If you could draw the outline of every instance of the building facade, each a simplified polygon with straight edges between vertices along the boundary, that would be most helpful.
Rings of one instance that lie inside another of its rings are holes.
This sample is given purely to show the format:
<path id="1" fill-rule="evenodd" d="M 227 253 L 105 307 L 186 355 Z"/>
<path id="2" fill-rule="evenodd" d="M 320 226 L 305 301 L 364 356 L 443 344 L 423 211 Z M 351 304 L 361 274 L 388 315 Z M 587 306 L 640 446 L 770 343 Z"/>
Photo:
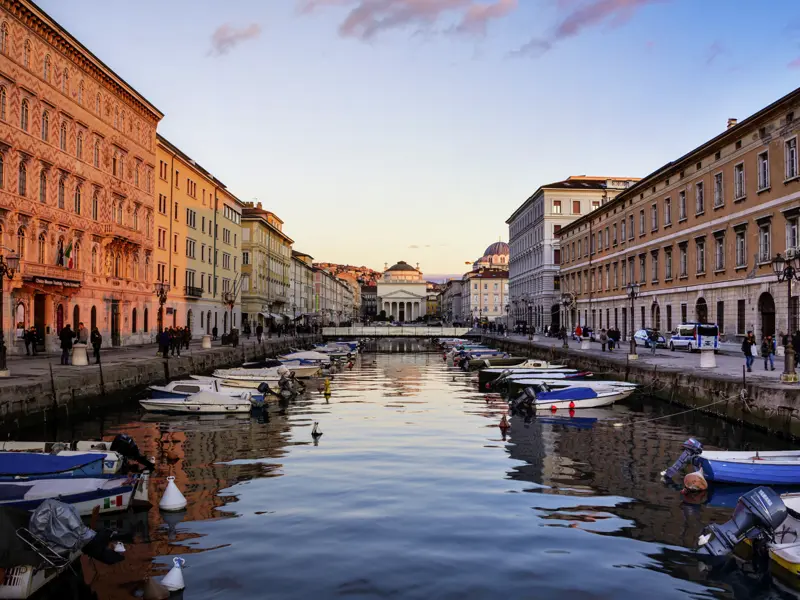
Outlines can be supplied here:
<path id="1" fill-rule="evenodd" d="M 405 322 L 410 322 L 425 316 L 427 308 L 427 285 L 420 271 L 404 261 L 400 261 L 394 265 L 386 269 L 377 283 L 377 300 L 378 312 L 384 311 L 387 318 L 394 321 Z"/>
<path id="2" fill-rule="evenodd" d="M 539 329 L 549 325 L 559 327 L 562 296 L 559 268 L 561 253 L 558 235 L 562 228 L 613 199 L 618 193 L 634 184 L 639 179 L 629 178 L 572 176 L 565 180 L 540 186 L 508 219 L 510 247 L 509 273 L 510 305 L 510 321 Z"/>
<path id="3" fill-rule="evenodd" d="M 243 319 L 248 320 L 252 326 L 269 323 L 280 324 L 293 318 L 293 312 L 290 296 L 290 275 L 293 240 L 283 233 L 283 221 L 273 213 L 264 209 L 260 202 L 255 205 L 251 203 L 246 203 L 242 213 L 243 254 L 243 273 L 248 281 L 242 300 Z"/>
<path id="4" fill-rule="evenodd" d="M 194 335 L 210 334 L 216 326 L 218 332 L 227 333 L 231 326 L 236 327 L 241 308 L 240 295 L 235 293 L 232 316 L 225 292 L 234 293 L 234 289 L 241 286 L 239 275 L 241 264 L 241 202 L 231 194 L 221 182 L 168 140 L 159 135 L 157 139 L 158 175 L 156 179 L 157 200 L 155 214 L 155 280 L 170 285 L 162 317 L 164 327 L 189 327 Z"/>
<path id="5" fill-rule="evenodd" d="M 462 289 L 463 285 L 461 280 L 451 279 L 448 280 L 442 293 L 442 317 L 444 321 L 451 324 L 454 323 L 463 322 L 462 297 Z"/>
<path id="6" fill-rule="evenodd" d="M 23 329 L 34 326 L 47 350 L 58 349 L 57 334 L 66 323 L 97 326 L 104 338 L 104 344 L 116 346 L 150 341 L 154 334 L 153 256 L 154 228 L 154 176 L 157 126 L 163 114 L 33 3 L 22 0 L 0 2 L 0 245 L 20 255 L 20 267 L 12 281 L 4 281 L 4 331 L 9 354 L 25 351 L 20 336 Z"/>
<path id="7" fill-rule="evenodd" d="M 504 269 L 482 268 L 466 274 L 462 282 L 461 317 L 463 323 L 479 323 L 497 321 L 505 321 L 509 289 L 508 270 Z"/>
<path id="8" fill-rule="evenodd" d="M 290 282 L 291 298 L 291 306 L 293 317 L 297 322 L 301 317 L 304 323 L 309 324 L 314 317 L 313 298 L 314 281 L 313 272 L 313 257 L 304 253 L 293 250 L 292 255 Z"/>
<path id="9" fill-rule="evenodd" d="M 365 285 L 361 287 L 361 308 L 362 306 L 361 315 L 362 321 L 366 323 L 373 321 L 377 315 L 377 285 Z"/>
<path id="10" fill-rule="evenodd" d="M 779 284 L 770 264 L 775 255 L 798 248 L 798 220 L 800 216 L 800 171 L 798 167 L 797 136 L 800 131 L 800 90 L 796 90 L 741 122 L 730 119 L 726 131 L 659 169 L 600 208 L 561 229 L 562 282 L 575 303 L 567 318 L 567 326 L 589 323 L 598 328 L 614 326 L 627 336 L 633 328 L 652 327 L 669 332 L 682 322 L 717 322 L 724 337 L 736 339 L 752 329 L 758 337 L 797 329 L 798 298 L 795 292 L 789 297 L 786 283 Z M 633 282 L 641 286 L 631 314 L 628 286 Z"/>

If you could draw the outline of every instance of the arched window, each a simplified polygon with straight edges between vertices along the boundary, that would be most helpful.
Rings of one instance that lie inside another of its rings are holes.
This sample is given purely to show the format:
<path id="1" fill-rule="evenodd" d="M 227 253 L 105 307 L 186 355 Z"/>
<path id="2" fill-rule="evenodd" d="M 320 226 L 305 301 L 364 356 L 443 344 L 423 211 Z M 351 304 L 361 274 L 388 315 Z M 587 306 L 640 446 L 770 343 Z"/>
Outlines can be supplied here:
<path id="1" fill-rule="evenodd" d="M 111 222 L 115 222 L 116 220 L 116 202 L 112 202 L 111 207 Z"/>
<path id="2" fill-rule="evenodd" d="M 0 119 L 6 120 L 7 95 L 6 89 L 4 86 L 0 86 Z"/>
<path id="3" fill-rule="evenodd" d="M 148 312 L 149 312 L 147 307 L 144 308 L 143 321 L 143 330 L 146 334 L 148 332 L 149 326 L 148 318 L 149 316 Z"/>
<path id="4" fill-rule="evenodd" d="M 24 260 L 25 254 L 25 231 L 24 227 L 19 227 L 17 234 L 17 254 L 19 255 L 20 259 Z"/>
<path id="5" fill-rule="evenodd" d="M 75 304 L 73 311 L 73 323 L 72 327 L 74 332 L 77 332 L 79 326 L 80 320 L 80 309 L 78 304 Z"/>
<path id="6" fill-rule="evenodd" d="M 94 191 L 92 199 L 92 219 L 96 221 L 98 220 L 99 207 L 98 192 Z"/>
<path id="7" fill-rule="evenodd" d="M 117 223 L 121 225 L 122 225 L 123 221 L 123 206 L 122 202 L 119 203 L 117 214 Z"/>
<path id="8" fill-rule="evenodd" d="M 134 182 L 135 186 L 139 187 L 139 167 L 138 163 L 137 163 L 134 170 Z"/>
<path id="9" fill-rule="evenodd" d="M 0 28 L 0 52 L 7 54 L 9 52 L 8 39 L 8 28 L 7 23 L 3 22 Z"/>
<path id="10" fill-rule="evenodd" d="M 1 152 L 0 155 L 0 189 L 4 189 L 4 156 Z"/>
<path id="11" fill-rule="evenodd" d="M 150 258 L 146 256 L 145 261 L 145 281 L 151 281 Z M 146 326 L 145 329 L 146 331 Z"/>
<path id="12" fill-rule="evenodd" d="M 139 279 L 139 266 L 140 268 L 138 257 L 134 257 L 133 262 L 132 278 L 135 282 Z"/>
<path id="13" fill-rule="evenodd" d="M 70 267 L 80 271 L 81 268 L 81 247 L 80 243 L 75 242 L 70 258 Z"/>
<path id="14" fill-rule="evenodd" d="M 20 117 L 20 126 L 24 131 L 28 131 L 28 124 L 29 108 L 27 99 L 23 99 L 21 104 Z"/>
<path id="15" fill-rule="evenodd" d="M 40 192 L 39 197 L 40 203 L 46 203 L 47 199 L 47 173 L 43 168 L 40 173 Z"/>
<path id="16" fill-rule="evenodd" d="M 96 308 L 95 306 L 92 306 L 90 314 L 90 331 L 94 331 L 97 325 L 97 321 Z"/>
<path id="17" fill-rule="evenodd" d="M 138 217 L 138 208 L 134 209 L 133 216 L 133 229 L 137 231 L 139 230 Z"/>
<path id="18" fill-rule="evenodd" d="M 67 150 L 67 128 L 66 123 L 62 122 L 60 130 L 60 148 L 63 152 Z"/>
<path id="19" fill-rule="evenodd" d="M 78 132 L 76 140 L 76 157 L 82 160 L 83 146 L 83 132 Z"/>
<path id="20" fill-rule="evenodd" d="M 131 333 L 136 333 L 137 331 L 137 309 L 133 307 L 132 311 L 131 322 L 132 323 L 131 328 Z"/>
<path id="21" fill-rule="evenodd" d="M 96 94 L 95 105 L 95 111 L 98 116 L 101 114 L 101 96 L 99 92 Z"/>
<path id="22" fill-rule="evenodd" d="M 58 184 L 58 198 L 57 196 L 58 204 L 58 208 L 63 209 L 65 208 L 65 182 L 63 177 L 60 177 Z"/>
<path id="23" fill-rule="evenodd" d="M 113 176 L 117 176 L 117 157 L 115 153 L 112 157 L 112 174 Z"/>
<path id="24" fill-rule="evenodd" d="M 74 199 L 74 210 L 76 214 L 81 215 L 81 198 L 82 190 L 80 185 L 78 185 L 75 190 Z"/>
<path id="25" fill-rule="evenodd" d="M 99 140 L 96 140 L 94 146 L 94 155 L 93 159 L 94 165 L 95 168 L 99 168 L 100 164 L 100 144 Z"/>
<path id="26" fill-rule="evenodd" d="M 82 105 L 83 104 L 84 92 L 85 87 L 83 81 L 81 81 L 79 85 L 78 94 L 78 103 Z"/>
<path id="27" fill-rule="evenodd" d="M 25 68 L 30 68 L 31 44 L 29 40 L 26 40 L 24 44 L 23 55 L 23 64 Z"/>
<path id="28" fill-rule="evenodd" d="M 62 81 L 62 91 L 65 95 L 69 95 L 69 73 L 66 67 L 63 72 Z"/>
<path id="29" fill-rule="evenodd" d="M 49 115 L 48 111 L 43 111 L 41 119 L 41 137 L 42 141 L 48 141 L 49 137 Z"/>
<path id="30" fill-rule="evenodd" d="M 121 257 L 119 253 L 114 254 L 114 276 L 116 277 L 120 277 L 121 269 Z"/>
<path id="31" fill-rule="evenodd" d="M 18 186 L 18 192 L 20 196 L 26 196 L 27 188 L 27 169 L 26 165 L 24 161 L 20 161 L 19 167 Z"/>
<path id="32" fill-rule="evenodd" d="M 93 246 L 91 254 L 91 272 L 93 273 L 97 273 L 97 248 Z"/>
<path id="33" fill-rule="evenodd" d="M 124 169 L 125 159 L 124 155 L 120 156 L 119 167 L 119 177 L 120 179 L 124 179 Z"/>
<path id="34" fill-rule="evenodd" d="M 41 264 L 46 264 L 46 236 L 44 233 L 40 233 L 38 240 L 38 262 Z"/>
<path id="35" fill-rule="evenodd" d="M 43 67 L 43 75 L 44 81 L 48 82 L 50 81 L 51 65 L 51 60 L 49 55 L 46 55 L 44 60 Z"/>

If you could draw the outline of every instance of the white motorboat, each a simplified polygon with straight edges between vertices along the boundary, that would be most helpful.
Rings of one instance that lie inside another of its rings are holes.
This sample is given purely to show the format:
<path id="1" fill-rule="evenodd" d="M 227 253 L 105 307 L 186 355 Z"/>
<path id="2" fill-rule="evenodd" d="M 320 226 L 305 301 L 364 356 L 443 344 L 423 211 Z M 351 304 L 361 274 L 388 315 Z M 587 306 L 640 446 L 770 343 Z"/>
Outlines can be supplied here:
<path id="1" fill-rule="evenodd" d="M 247 381 L 245 385 L 228 385 L 225 380 L 212 377 L 193 376 L 192 380 L 180 380 L 171 382 L 164 386 L 149 386 L 151 399 L 158 399 L 183 398 L 202 391 L 209 391 L 236 398 L 240 398 L 244 391 L 249 391 L 252 396 L 251 400 L 256 403 L 263 402 L 264 396 L 257 388 L 257 383 Z M 239 384 L 243 382 L 231 382 Z"/>
<path id="2" fill-rule="evenodd" d="M 244 369 L 240 368 L 215 370 L 212 374 L 215 377 L 227 381 L 240 381 L 251 382 L 275 381 L 279 380 L 282 374 L 289 371 L 294 372 L 295 376 L 299 378 L 309 378 L 318 375 L 320 370 L 320 365 L 301 365 L 290 367 L 283 366 L 274 368 L 258 369 Z"/>
<path id="3" fill-rule="evenodd" d="M 313 363 L 319 365 L 330 365 L 332 361 L 332 357 L 330 355 L 314 351 L 300 351 L 285 355 L 280 357 L 281 360 L 286 361 L 301 361 L 305 363 Z"/>
<path id="4" fill-rule="evenodd" d="M 533 385 L 524 389 L 521 395 L 511 402 L 515 408 L 522 406 L 535 410 L 572 409 L 597 408 L 611 405 L 628 397 L 633 393 L 635 389 L 617 389 L 605 391 L 598 391 L 585 387 L 575 387 L 558 390 L 535 392 Z"/>
<path id="5" fill-rule="evenodd" d="M 209 391 L 203 391 L 181 398 L 165 398 L 140 400 L 140 404 L 145 410 L 157 412 L 180 413 L 190 413 L 194 414 L 203 413 L 209 414 L 216 413 L 220 414 L 231 413 L 247 413 L 252 409 L 251 394 L 245 391 L 237 398 Z"/>
<path id="6" fill-rule="evenodd" d="M 0 452 L 24 452 L 29 453 L 52 454 L 59 456 L 75 456 L 89 454 L 103 455 L 102 474 L 111 475 L 118 473 L 124 463 L 124 458 L 121 454 L 109 450 L 110 443 L 101 441 L 93 442 L 79 442 L 75 445 L 76 449 L 59 449 L 59 447 L 69 445 L 56 442 L 21 442 L 9 441 L 0 443 Z"/>
<path id="7" fill-rule="evenodd" d="M 586 388 L 598 391 L 625 390 L 634 390 L 638 388 L 638 384 L 627 382 L 620 382 L 612 380 L 592 380 L 546 379 L 548 378 L 535 379 L 512 380 L 509 382 L 516 386 L 525 387 L 532 385 L 544 385 L 554 390 L 573 388 Z"/>

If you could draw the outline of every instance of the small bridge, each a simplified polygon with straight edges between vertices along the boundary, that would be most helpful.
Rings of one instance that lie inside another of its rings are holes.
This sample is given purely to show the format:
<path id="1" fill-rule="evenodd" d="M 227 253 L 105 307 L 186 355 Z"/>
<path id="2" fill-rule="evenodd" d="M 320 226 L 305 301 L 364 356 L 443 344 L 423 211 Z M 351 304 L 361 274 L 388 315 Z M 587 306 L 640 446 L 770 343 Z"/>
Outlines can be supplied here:
<path id="1" fill-rule="evenodd" d="M 437 327 L 415 326 L 354 326 L 352 327 L 322 327 L 322 335 L 326 338 L 341 338 L 345 337 L 360 338 L 396 338 L 400 337 L 427 338 L 456 337 L 464 337 L 470 332 L 470 328 L 464 327 Z"/>

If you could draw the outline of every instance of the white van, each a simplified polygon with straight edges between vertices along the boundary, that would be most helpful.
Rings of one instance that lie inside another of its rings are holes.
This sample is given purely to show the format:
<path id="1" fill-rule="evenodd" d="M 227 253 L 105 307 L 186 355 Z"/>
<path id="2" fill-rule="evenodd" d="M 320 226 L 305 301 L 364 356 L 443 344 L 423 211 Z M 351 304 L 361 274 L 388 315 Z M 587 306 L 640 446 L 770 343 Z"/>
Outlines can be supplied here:
<path id="1" fill-rule="evenodd" d="M 716 324 L 686 323 L 678 326 L 675 334 L 670 339 L 669 344 L 669 348 L 672 352 L 677 348 L 683 348 L 690 352 L 694 352 L 695 350 L 708 349 L 718 350 L 719 344 L 719 330 Z"/>

